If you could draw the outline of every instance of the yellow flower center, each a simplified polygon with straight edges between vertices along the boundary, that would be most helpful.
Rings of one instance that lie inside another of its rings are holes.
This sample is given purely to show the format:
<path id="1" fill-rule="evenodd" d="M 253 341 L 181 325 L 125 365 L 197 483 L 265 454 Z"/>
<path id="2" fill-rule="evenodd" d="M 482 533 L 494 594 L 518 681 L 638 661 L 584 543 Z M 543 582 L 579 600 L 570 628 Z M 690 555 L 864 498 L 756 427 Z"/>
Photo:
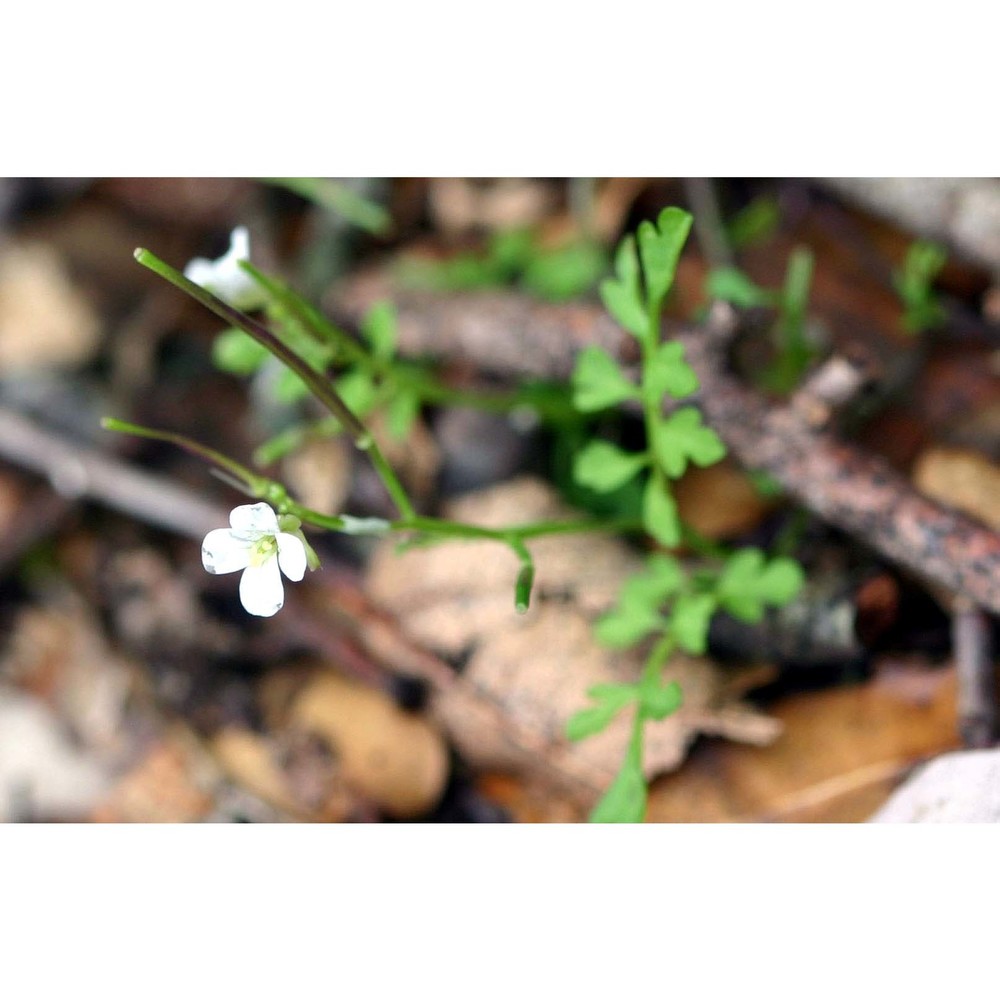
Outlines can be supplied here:
<path id="1" fill-rule="evenodd" d="M 277 550 L 277 542 L 276 537 L 268 535 L 262 538 L 252 547 L 250 555 L 250 565 L 256 567 L 261 566 L 276 554 Z"/>

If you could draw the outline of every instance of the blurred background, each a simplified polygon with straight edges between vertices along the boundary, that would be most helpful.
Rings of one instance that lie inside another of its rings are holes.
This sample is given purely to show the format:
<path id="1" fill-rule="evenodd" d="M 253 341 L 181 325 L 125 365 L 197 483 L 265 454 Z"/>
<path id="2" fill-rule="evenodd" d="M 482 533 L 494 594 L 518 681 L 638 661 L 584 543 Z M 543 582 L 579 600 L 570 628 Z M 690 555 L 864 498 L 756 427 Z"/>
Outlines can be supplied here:
<path id="1" fill-rule="evenodd" d="M 253 264 L 293 289 L 351 337 L 361 336 L 370 308 L 388 300 L 399 310 L 400 354 L 416 366 L 429 356 L 460 406 L 423 400 L 395 409 L 356 380 L 351 389 L 422 511 L 455 512 L 472 520 L 528 520 L 566 509 L 608 511 L 572 484 L 567 468 L 584 430 L 564 413 L 571 360 L 601 313 L 597 289 L 621 237 L 668 205 L 687 207 L 696 220 L 668 311 L 677 324 L 701 323 L 712 297 L 734 301 L 745 320 L 733 367 L 771 401 L 782 400 L 813 365 L 835 353 L 863 358 L 879 378 L 839 431 L 910 479 L 917 490 L 1000 528 L 1000 359 L 1000 183 L 971 180 L 649 179 L 2 179 L 0 184 L 0 820 L 126 822 L 579 821 L 615 771 L 622 752 L 619 738 L 567 747 L 560 730 L 594 678 L 617 668 L 588 632 L 639 554 L 623 540 L 563 540 L 547 549 L 540 605 L 523 622 L 512 615 L 508 563 L 451 547 L 396 556 L 393 544 L 311 534 L 324 566 L 300 586 L 286 586 L 286 605 L 274 619 L 251 619 L 239 604 L 235 578 L 206 575 L 199 540 L 245 499 L 179 448 L 101 431 L 105 415 L 184 434 L 281 480 L 303 503 L 323 511 L 382 517 L 392 510 L 377 478 L 340 438 L 314 425 L 321 414 L 276 364 L 250 351 L 211 314 L 133 261 L 134 248 L 145 247 L 176 267 L 226 253 L 234 226 L 248 226 Z M 682 515 L 711 542 L 779 546 L 805 563 L 810 585 L 792 614 L 754 630 L 723 619 L 713 627 L 709 655 L 685 664 L 686 709 L 652 741 L 650 821 L 863 821 L 918 763 L 960 745 L 951 607 L 937 592 L 823 522 L 771 484 L 729 462 L 690 473 L 678 486 Z M 481 401 L 511 391 L 524 403 L 506 414 Z M 626 440 L 636 431 L 625 417 L 610 430 Z"/>

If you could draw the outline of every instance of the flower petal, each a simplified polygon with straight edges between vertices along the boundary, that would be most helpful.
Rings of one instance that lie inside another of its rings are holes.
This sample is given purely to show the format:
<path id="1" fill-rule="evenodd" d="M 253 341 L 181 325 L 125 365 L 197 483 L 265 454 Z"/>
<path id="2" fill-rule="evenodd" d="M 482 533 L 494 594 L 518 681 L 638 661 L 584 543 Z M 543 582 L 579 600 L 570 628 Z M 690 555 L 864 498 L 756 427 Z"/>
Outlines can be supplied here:
<path id="1" fill-rule="evenodd" d="M 289 579 L 297 582 L 302 580 L 307 566 L 307 558 L 304 545 L 300 538 L 293 534 L 281 531 L 277 536 L 278 552 L 278 561 L 280 568 Z"/>
<path id="2" fill-rule="evenodd" d="M 246 226 L 237 226 L 232 230 L 229 249 L 227 253 L 221 260 L 234 265 L 241 260 L 249 260 L 250 254 L 250 240 L 249 231 Z"/>
<path id="3" fill-rule="evenodd" d="M 249 613 L 264 617 L 271 617 L 282 607 L 284 598 L 281 577 L 277 560 L 272 557 L 259 566 L 248 566 L 241 579 L 239 591 L 242 604 Z"/>
<path id="4" fill-rule="evenodd" d="M 250 244 L 249 231 L 242 225 L 232 231 L 228 252 L 214 262 L 203 258 L 195 258 L 184 268 L 184 276 L 205 288 L 234 307 L 241 309 L 255 309 L 265 304 L 266 295 L 251 276 L 239 266 L 239 261 L 250 259 Z"/>
<path id="5" fill-rule="evenodd" d="M 204 539 L 202 549 L 203 566 L 210 574 L 224 574 L 244 569 L 249 565 L 251 550 L 247 541 L 236 537 L 230 529 L 220 528 L 209 532 Z"/>
<path id="6" fill-rule="evenodd" d="M 232 510 L 230 517 L 230 523 L 234 532 L 243 537 L 254 539 L 266 535 L 276 535 L 278 531 L 278 521 L 275 513 L 269 505 L 263 502 L 254 504 L 238 506 Z"/>

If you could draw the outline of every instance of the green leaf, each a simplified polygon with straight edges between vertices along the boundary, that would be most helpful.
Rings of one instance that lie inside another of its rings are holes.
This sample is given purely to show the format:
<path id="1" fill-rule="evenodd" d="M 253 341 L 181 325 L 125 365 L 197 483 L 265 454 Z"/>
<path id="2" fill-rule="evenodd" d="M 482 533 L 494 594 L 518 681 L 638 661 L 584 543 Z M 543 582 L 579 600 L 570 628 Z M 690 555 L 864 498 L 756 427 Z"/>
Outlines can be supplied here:
<path id="1" fill-rule="evenodd" d="M 394 305 L 386 300 L 377 303 L 369 309 L 362 322 L 361 328 L 372 349 L 373 354 L 377 361 L 386 362 L 394 357 L 398 335 L 397 317 Z"/>
<path id="2" fill-rule="evenodd" d="M 506 276 L 511 277 L 523 271 L 529 264 L 535 252 L 535 234 L 528 228 L 515 228 L 494 233 L 491 237 L 488 249 L 488 256 Z"/>
<path id="3" fill-rule="evenodd" d="M 721 459 L 726 454 L 725 446 L 713 430 L 703 425 L 701 413 L 693 407 L 683 407 L 653 428 L 653 441 L 656 457 L 665 472 L 674 479 L 683 474 L 689 460 L 699 466 L 707 466 Z"/>
<path id="4" fill-rule="evenodd" d="M 574 464 L 574 479 L 580 484 L 601 493 L 611 492 L 632 479 L 649 461 L 644 453 L 628 453 L 605 441 L 592 441 L 577 455 Z"/>
<path id="5" fill-rule="evenodd" d="M 783 307 L 789 325 L 803 323 L 807 309 L 814 264 L 814 258 L 811 251 L 803 247 L 796 247 L 789 256 L 783 291 Z"/>
<path id="6" fill-rule="evenodd" d="M 591 242 L 577 242 L 558 248 L 539 252 L 526 267 L 522 280 L 525 288 L 534 295 L 552 301 L 563 301 L 577 297 L 593 287 L 607 266 L 607 257 L 601 247 Z"/>
<path id="7" fill-rule="evenodd" d="M 359 370 L 348 373 L 337 380 L 336 385 L 337 391 L 350 410 L 357 415 L 361 416 L 365 415 L 370 411 L 376 400 L 376 388 L 370 376 Z"/>
<path id="8" fill-rule="evenodd" d="M 655 225 L 649 221 L 642 222 L 638 229 L 638 242 L 649 299 L 651 303 L 660 303 L 672 286 L 679 258 L 693 221 L 690 214 L 676 207 L 668 207 L 661 212 Z"/>
<path id="9" fill-rule="evenodd" d="M 574 406 L 582 412 L 594 412 L 614 405 L 626 399 L 638 397 L 637 389 L 624 375 L 617 364 L 606 351 L 596 346 L 588 346 L 578 356 L 572 379 Z"/>
<path id="10" fill-rule="evenodd" d="M 587 696 L 595 701 L 614 704 L 619 710 L 636 698 L 639 689 L 637 684 L 609 683 L 602 683 L 590 687 L 587 691 Z"/>
<path id="11" fill-rule="evenodd" d="M 291 404 L 311 394 L 307 385 L 295 372 L 288 368 L 282 368 L 275 380 L 273 386 L 274 396 L 280 403 Z"/>
<path id="12" fill-rule="evenodd" d="M 634 239 L 630 236 L 622 240 L 615 258 L 617 278 L 608 278 L 601 283 L 600 290 L 601 298 L 610 314 L 627 330 L 642 341 L 649 336 L 649 319 L 641 293 L 639 281 L 639 265 Z"/>
<path id="13" fill-rule="evenodd" d="M 238 328 L 230 328 L 217 336 L 213 344 L 212 353 L 213 363 L 221 370 L 235 375 L 246 376 L 255 373 L 269 356 L 270 352 L 247 334 Z"/>
<path id="14" fill-rule="evenodd" d="M 709 272 L 705 285 L 705 292 L 711 298 L 727 301 L 738 307 L 745 308 L 768 307 L 775 306 L 779 299 L 778 294 L 758 286 L 744 272 L 733 266 L 727 266 L 714 269 Z"/>
<path id="15" fill-rule="evenodd" d="M 727 562 L 719 579 L 716 590 L 719 602 L 733 616 L 752 623 L 760 621 L 767 605 L 774 606 L 784 605 L 798 593 L 804 581 L 804 574 L 799 564 L 793 559 L 782 557 L 776 558 L 767 563 L 761 550 L 754 548 L 745 548 L 734 554 Z"/>
<path id="16" fill-rule="evenodd" d="M 681 688 L 677 682 L 672 682 L 666 685 L 657 687 L 642 693 L 641 702 L 644 713 L 655 720 L 661 720 L 676 711 L 681 707 L 683 700 Z"/>
<path id="17" fill-rule="evenodd" d="M 357 227 L 375 235 L 384 235 L 391 231 L 392 221 L 390 214 L 383 206 L 360 195 L 343 181 L 327 178 L 261 178 L 263 182 L 282 187 L 320 206 L 341 216 Z"/>
<path id="18" fill-rule="evenodd" d="M 566 725 L 566 735 L 568 739 L 575 742 L 596 734 L 604 730 L 610 723 L 618 712 L 618 708 L 612 705 L 604 704 L 594 707 L 584 709 L 571 716 Z"/>
<path id="19" fill-rule="evenodd" d="M 589 816 L 589 821 L 596 823 L 639 823 L 644 819 L 648 794 L 645 780 L 641 767 L 641 760 L 637 749 L 630 749 L 616 778 Z"/>
<path id="20" fill-rule="evenodd" d="M 608 683 L 593 686 L 587 691 L 588 696 L 599 703 L 597 706 L 582 710 L 574 714 L 567 722 L 566 733 L 568 739 L 576 741 L 600 732 L 609 724 L 617 713 L 635 699 L 638 693 L 637 685 Z"/>
<path id="21" fill-rule="evenodd" d="M 637 643 L 653 630 L 662 625 L 662 616 L 650 608 L 631 608 L 619 607 L 600 618 L 595 625 L 595 635 L 601 644 L 611 648 L 627 648 Z"/>
<path id="22" fill-rule="evenodd" d="M 632 610 L 657 610 L 666 598 L 678 590 L 684 579 L 684 574 L 677 560 L 664 554 L 657 553 L 648 559 L 645 570 L 629 578 L 624 584 L 619 600 L 620 608 Z"/>
<path id="23" fill-rule="evenodd" d="M 657 405 L 667 391 L 677 399 L 690 394 L 698 389 L 699 383 L 695 373 L 684 359 L 684 346 L 677 342 L 669 342 L 660 345 L 655 352 L 645 373 L 644 390 L 652 404 Z"/>
<path id="24" fill-rule="evenodd" d="M 716 598 L 709 594 L 686 594 L 680 596 L 673 605 L 670 623 L 670 630 L 682 648 L 687 652 L 698 655 L 703 654 L 707 647 L 707 640 L 710 622 L 717 605 Z"/>
<path id="25" fill-rule="evenodd" d="M 766 241 L 775 233 L 780 222 L 780 207 L 777 200 L 771 196 L 759 196 L 738 213 L 727 226 L 730 244 L 734 250 L 739 250 L 754 243 Z"/>
<path id="26" fill-rule="evenodd" d="M 412 391 L 403 389 L 396 392 L 389 403 L 387 416 L 389 433 L 397 440 L 402 441 L 407 438 L 420 410 L 421 401 L 419 395 Z"/>
<path id="27" fill-rule="evenodd" d="M 669 547 L 677 546 L 680 542 L 680 526 L 676 503 L 659 475 L 650 475 L 644 490 L 642 512 L 643 523 L 650 535 L 662 544 Z"/>
<path id="28" fill-rule="evenodd" d="M 917 332 L 938 325 L 944 318 L 945 312 L 932 286 L 934 280 L 946 262 L 946 250 L 935 244 L 918 239 L 908 250 L 902 269 L 894 275 L 893 283 L 904 305 L 903 326 L 911 332 Z"/>

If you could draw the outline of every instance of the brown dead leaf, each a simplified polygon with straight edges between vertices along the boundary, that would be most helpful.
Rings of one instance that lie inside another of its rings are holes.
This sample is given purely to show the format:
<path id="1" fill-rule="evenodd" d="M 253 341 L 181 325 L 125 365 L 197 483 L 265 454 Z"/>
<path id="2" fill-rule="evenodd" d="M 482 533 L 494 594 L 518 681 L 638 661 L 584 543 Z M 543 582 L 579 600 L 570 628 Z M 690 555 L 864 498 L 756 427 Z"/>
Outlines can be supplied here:
<path id="1" fill-rule="evenodd" d="M 242 727 L 232 726 L 219 731 L 210 741 L 209 748 L 227 775 L 234 781 L 273 807 L 299 820 L 319 822 L 342 822 L 350 819 L 356 808 L 355 798 L 346 786 L 331 753 L 310 753 L 309 778 L 303 781 L 303 755 L 293 753 L 291 747 L 279 745 L 280 738 L 263 735 Z"/>
<path id="2" fill-rule="evenodd" d="M 963 511 L 995 529 L 1000 529 L 1000 466 L 978 453 L 960 449 L 933 447 L 924 452 L 917 461 L 913 474 L 914 484 L 921 492 L 947 506 Z"/>
<path id="3" fill-rule="evenodd" d="M 441 797 L 449 774 L 448 750 L 440 731 L 424 717 L 403 711 L 383 692 L 346 679 L 326 669 L 309 670 L 303 683 L 299 684 L 300 671 L 269 677 L 264 697 L 266 703 L 289 702 L 280 716 L 272 710 L 272 730 L 289 734 L 312 734 L 321 738 L 332 753 L 345 784 L 391 816 L 399 818 L 415 817 L 430 810 Z M 276 697 L 273 693 L 277 687 L 285 691 Z"/>
<path id="4" fill-rule="evenodd" d="M 536 225 L 553 208 L 554 200 L 551 188 L 541 181 L 527 179 L 503 178 L 494 180 L 455 178 L 436 178 L 429 182 L 429 199 L 431 213 L 438 227 L 446 233 L 454 235 L 479 227 L 491 230 L 511 229 Z"/>
<path id="5" fill-rule="evenodd" d="M 587 705 L 585 690 L 596 683 L 637 678 L 641 664 L 634 652 L 613 652 L 598 646 L 590 631 L 594 618 L 612 606 L 626 575 L 639 566 L 639 558 L 617 539 L 597 535 L 585 537 L 551 536 L 531 544 L 537 570 L 531 610 L 523 616 L 513 612 L 513 584 L 518 564 L 511 553 L 495 543 L 448 543 L 398 554 L 392 542 L 378 548 L 369 566 L 368 589 L 375 600 L 397 615 L 404 633 L 443 655 L 468 659 L 455 683 L 436 693 L 432 707 L 467 760 L 481 768 L 515 769 L 561 785 L 588 799 L 606 787 L 620 765 L 630 729 L 627 717 L 620 717 L 601 735 L 574 745 L 562 737 L 567 718 Z M 776 738 L 777 725 L 734 700 L 716 667 L 706 660 L 677 655 L 671 661 L 664 675 L 681 683 L 686 701 L 678 714 L 647 727 L 646 767 L 650 775 L 676 769 L 697 732 L 721 733 L 732 738 L 763 742 Z M 524 477 L 461 499 L 449 508 L 447 515 L 476 524 L 495 525 L 572 515 L 543 482 Z"/>
<path id="6" fill-rule="evenodd" d="M 350 488 L 351 470 L 351 453 L 343 437 L 310 441 L 283 459 L 281 464 L 285 482 L 293 493 L 304 506 L 323 511 L 343 511 Z"/>
<path id="7" fill-rule="evenodd" d="M 923 671 L 926 682 L 914 696 L 915 685 L 900 685 L 898 677 L 884 680 L 880 677 L 863 685 L 792 696 L 772 709 L 784 729 L 782 739 L 771 746 L 751 748 L 713 742 L 697 748 L 683 770 L 660 780 L 652 787 L 647 820 L 655 822 L 857 822 L 867 819 L 885 800 L 897 782 L 919 761 L 957 746 L 954 671 Z"/>
<path id="8" fill-rule="evenodd" d="M 90 821 L 113 823 L 173 823 L 196 822 L 206 817 L 213 806 L 213 799 L 198 776 L 199 767 L 190 748 L 182 738 L 169 736 L 153 747 L 145 757 L 121 779 L 111 793 L 92 813 Z"/>
<path id="9" fill-rule="evenodd" d="M 133 666 L 110 648 L 92 611 L 76 595 L 66 592 L 47 606 L 27 606 L 16 616 L 0 666 L 0 674 L 49 703 L 78 739 L 91 750 L 107 755 L 124 753 L 126 741 L 123 724 L 127 701 L 132 691 Z"/>
<path id="10" fill-rule="evenodd" d="M 99 323 L 94 310 L 70 279 L 59 256 L 45 244 L 30 242 L 8 242 L 0 250 L 0 372 L 7 373 L 39 368 L 77 366 L 91 358 L 98 345 Z"/>
<path id="11" fill-rule="evenodd" d="M 715 540 L 730 539 L 752 530 L 775 504 L 774 500 L 763 497 L 750 480 L 733 462 L 726 460 L 705 468 L 692 467 L 675 486 L 675 495 L 682 520 L 704 537 Z"/>

